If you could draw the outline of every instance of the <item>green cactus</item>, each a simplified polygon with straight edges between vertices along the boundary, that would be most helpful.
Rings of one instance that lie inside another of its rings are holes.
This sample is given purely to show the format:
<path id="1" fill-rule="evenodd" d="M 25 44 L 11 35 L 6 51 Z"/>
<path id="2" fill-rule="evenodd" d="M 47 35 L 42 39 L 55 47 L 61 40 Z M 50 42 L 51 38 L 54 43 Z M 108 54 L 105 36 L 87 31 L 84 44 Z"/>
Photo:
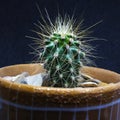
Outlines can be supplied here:
<path id="1" fill-rule="evenodd" d="M 47 22 L 42 16 L 43 22 L 45 24 L 40 23 L 35 25 L 43 32 L 37 32 L 40 38 L 40 41 L 42 38 L 42 47 L 41 45 L 41 41 L 39 47 L 40 49 L 43 48 L 43 50 L 41 53 L 38 49 L 39 57 L 39 61 L 42 61 L 46 70 L 46 72 L 48 76 L 47 84 L 44 84 L 43 82 L 43 86 L 47 86 L 60 87 L 70 88 L 77 87 L 78 85 L 79 80 L 82 75 L 80 71 L 81 67 L 83 66 L 87 59 L 86 60 L 87 53 L 89 53 L 91 49 L 86 43 L 84 45 L 84 38 L 90 38 L 86 36 L 88 35 L 88 29 L 82 29 L 81 25 L 83 21 L 80 21 L 80 24 L 76 25 L 74 20 L 68 16 L 66 16 L 63 18 L 59 15 L 54 23 L 50 20 L 48 13 L 47 14 Z"/>
<path id="2" fill-rule="evenodd" d="M 44 61 L 45 61 L 44 66 L 44 67 L 47 71 L 49 75 L 52 86 L 59 87 L 76 87 L 77 85 L 77 81 L 79 77 L 79 69 L 80 69 L 82 65 L 82 61 L 85 57 L 85 53 L 80 50 L 81 46 L 81 42 L 77 40 L 78 39 L 74 36 L 67 34 L 63 37 L 60 35 L 62 34 L 54 33 L 50 38 L 45 41 L 45 47 L 43 52 L 41 56 Z"/>

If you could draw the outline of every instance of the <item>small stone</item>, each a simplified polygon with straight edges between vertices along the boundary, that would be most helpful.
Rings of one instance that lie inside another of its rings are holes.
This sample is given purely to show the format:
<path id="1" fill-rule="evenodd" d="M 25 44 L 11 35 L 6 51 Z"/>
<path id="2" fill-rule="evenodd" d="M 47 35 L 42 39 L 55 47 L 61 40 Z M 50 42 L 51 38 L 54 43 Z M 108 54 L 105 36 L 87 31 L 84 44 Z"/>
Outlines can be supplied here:
<path id="1" fill-rule="evenodd" d="M 85 74 L 81 74 L 83 75 L 79 76 L 78 83 L 78 87 L 98 87 L 101 82 L 100 80 L 92 78 L 91 76 Z"/>
<path id="2" fill-rule="evenodd" d="M 41 73 L 30 76 L 28 72 L 22 72 L 24 73 L 14 76 L 6 76 L 2 78 L 9 81 L 10 81 L 14 83 L 25 84 L 36 86 L 42 86 L 43 80 L 47 79 L 47 75 L 45 73 Z"/>
<path id="3" fill-rule="evenodd" d="M 25 81 L 25 77 L 26 77 L 30 74 L 28 72 L 24 72 L 16 76 L 6 76 L 2 78 L 8 80 L 9 80 L 9 81 L 17 83 L 27 83 Z"/>
<path id="4" fill-rule="evenodd" d="M 78 84 L 79 87 L 97 87 L 99 85 L 97 83 L 91 82 L 86 82 Z"/>
<path id="5" fill-rule="evenodd" d="M 26 77 L 25 81 L 26 81 L 28 85 L 39 86 L 41 86 L 43 81 L 41 72 L 40 74 L 38 74 Z"/>

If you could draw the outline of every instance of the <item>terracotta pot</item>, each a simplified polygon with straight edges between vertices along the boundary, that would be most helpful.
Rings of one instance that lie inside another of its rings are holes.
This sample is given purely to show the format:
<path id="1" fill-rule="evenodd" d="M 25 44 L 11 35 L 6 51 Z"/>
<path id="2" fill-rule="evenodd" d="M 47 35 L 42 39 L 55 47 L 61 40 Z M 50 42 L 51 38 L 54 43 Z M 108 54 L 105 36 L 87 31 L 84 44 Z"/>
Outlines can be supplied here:
<path id="1" fill-rule="evenodd" d="M 98 68 L 90 67 L 83 67 L 82 72 L 86 73 L 91 76 L 98 79 L 102 80 L 103 82 L 112 83 L 102 87 L 86 88 L 57 88 L 43 87 L 39 87 L 31 86 L 23 84 L 18 84 L 7 81 L 1 78 L 0 79 L 0 102 L 2 106 L 1 105 L 0 119 L 3 120 L 120 120 L 120 75 L 114 72 Z M 22 72 L 26 71 L 30 73 L 31 74 L 35 74 L 45 70 L 38 64 L 26 64 L 24 65 L 17 65 L 6 67 L 0 69 L 0 75 L 1 77 L 10 75 L 11 76 L 19 74 Z"/>

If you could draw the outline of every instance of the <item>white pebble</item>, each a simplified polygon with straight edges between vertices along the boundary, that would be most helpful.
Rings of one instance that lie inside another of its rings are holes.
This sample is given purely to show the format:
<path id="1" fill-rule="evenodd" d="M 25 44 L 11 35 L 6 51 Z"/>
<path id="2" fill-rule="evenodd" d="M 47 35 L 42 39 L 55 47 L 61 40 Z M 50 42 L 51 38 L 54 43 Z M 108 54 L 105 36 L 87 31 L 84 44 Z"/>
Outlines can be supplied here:
<path id="1" fill-rule="evenodd" d="M 45 74 L 41 73 L 30 76 L 29 73 L 25 72 L 22 72 L 24 73 L 14 76 L 6 76 L 2 78 L 9 81 L 10 81 L 14 83 L 26 84 L 36 86 L 41 86 L 43 82 L 43 77 L 45 77 Z"/>
<path id="2" fill-rule="evenodd" d="M 41 72 L 40 74 L 38 74 L 31 76 L 26 77 L 26 80 L 24 81 L 26 81 L 28 85 L 39 86 L 41 86 L 43 82 L 42 76 Z"/>
<path id="3" fill-rule="evenodd" d="M 9 81 L 17 83 L 24 83 L 25 81 L 25 77 L 26 77 L 30 74 L 26 72 L 24 72 L 16 76 L 6 76 L 2 78 L 8 80 L 9 80 Z"/>

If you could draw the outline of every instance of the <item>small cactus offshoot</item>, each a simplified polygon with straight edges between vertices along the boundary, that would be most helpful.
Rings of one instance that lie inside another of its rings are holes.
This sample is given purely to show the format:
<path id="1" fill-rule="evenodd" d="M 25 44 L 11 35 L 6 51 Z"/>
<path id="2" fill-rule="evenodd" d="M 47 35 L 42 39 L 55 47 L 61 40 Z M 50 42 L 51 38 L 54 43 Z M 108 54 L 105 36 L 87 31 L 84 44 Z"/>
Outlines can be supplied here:
<path id="1" fill-rule="evenodd" d="M 82 19 L 78 25 L 76 25 L 76 23 L 73 19 L 66 15 L 65 16 L 64 18 L 59 15 L 54 23 L 51 20 L 47 12 L 47 20 L 44 20 L 46 19 L 42 17 L 43 21 L 43 23 L 39 22 L 38 24 L 34 24 L 40 29 L 41 32 L 36 32 L 39 36 L 40 37 L 38 42 L 39 46 L 37 46 L 41 49 L 37 49 L 39 54 L 39 62 L 43 62 L 44 67 L 48 76 L 47 84 L 45 84 L 46 86 L 61 87 L 70 88 L 77 87 L 78 85 L 79 80 L 82 76 L 81 72 L 80 71 L 81 68 L 87 60 L 87 56 L 89 56 L 92 49 L 93 48 L 86 44 L 85 39 L 86 39 L 90 38 L 86 36 L 89 34 L 88 29 L 83 29 L 81 25 L 82 25 L 83 20 Z"/>

